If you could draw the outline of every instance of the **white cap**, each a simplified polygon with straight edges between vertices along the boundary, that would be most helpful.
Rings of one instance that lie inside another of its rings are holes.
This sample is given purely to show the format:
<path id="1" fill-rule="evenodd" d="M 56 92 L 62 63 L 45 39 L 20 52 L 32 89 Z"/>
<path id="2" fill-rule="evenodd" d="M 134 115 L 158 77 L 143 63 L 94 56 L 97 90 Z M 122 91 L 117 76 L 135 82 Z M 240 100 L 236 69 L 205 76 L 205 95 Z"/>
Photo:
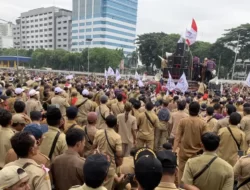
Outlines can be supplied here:
<path id="1" fill-rule="evenodd" d="M 84 95 L 88 96 L 89 95 L 89 91 L 86 89 L 85 88 L 82 92 L 82 95 Z"/>
<path id="2" fill-rule="evenodd" d="M 54 89 L 55 93 L 59 93 L 63 92 L 63 89 L 59 88 L 61 87 L 57 87 Z"/>
<path id="3" fill-rule="evenodd" d="M 21 168 L 17 166 L 13 165 L 12 166 L 8 166 L 3 168 L 0 172 L 0 190 L 8 188 L 19 182 L 21 180 L 25 178 L 29 179 L 28 178 L 28 174 Z"/>
<path id="4" fill-rule="evenodd" d="M 39 92 L 33 89 L 32 88 L 29 92 L 29 96 L 33 96 L 39 94 Z"/>
<path id="5" fill-rule="evenodd" d="M 244 101 L 242 97 L 239 97 L 237 101 L 239 102 L 243 102 Z"/>
<path id="6" fill-rule="evenodd" d="M 20 88 L 16 88 L 15 90 L 15 94 L 17 94 L 17 95 L 22 93 L 24 90 L 25 89 Z"/>

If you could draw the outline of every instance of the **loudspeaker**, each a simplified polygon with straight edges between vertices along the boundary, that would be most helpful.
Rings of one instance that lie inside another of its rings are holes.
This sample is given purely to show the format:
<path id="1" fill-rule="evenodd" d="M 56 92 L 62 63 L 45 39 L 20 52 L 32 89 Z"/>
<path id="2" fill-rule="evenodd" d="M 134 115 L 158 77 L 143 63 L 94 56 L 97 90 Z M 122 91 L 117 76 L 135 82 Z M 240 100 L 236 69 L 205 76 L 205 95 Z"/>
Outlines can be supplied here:
<path id="1" fill-rule="evenodd" d="M 177 43 L 176 55 L 179 56 L 184 56 L 185 47 L 185 43 Z"/>
<path id="2" fill-rule="evenodd" d="M 169 58 L 168 56 L 168 67 L 173 67 L 174 63 L 174 56 L 170 56 Z"/>

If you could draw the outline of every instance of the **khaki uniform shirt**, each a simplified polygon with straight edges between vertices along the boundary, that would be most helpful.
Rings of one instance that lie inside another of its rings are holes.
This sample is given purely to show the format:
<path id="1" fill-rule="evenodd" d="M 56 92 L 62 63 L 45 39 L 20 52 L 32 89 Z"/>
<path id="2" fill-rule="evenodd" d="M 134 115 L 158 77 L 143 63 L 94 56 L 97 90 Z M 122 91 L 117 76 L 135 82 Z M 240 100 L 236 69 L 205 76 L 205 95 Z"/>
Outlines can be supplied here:
<path id="1" fill-rule="evenodd" d="M 64 154 L 57 156 L 54 160 L 51 165 L 51 173 L 53 177 L 53 181 L 55 186 L 55 189 L 60 190 L 67 190 L 71 188 L 72 186 L 77 185 L 81 185 L 84 183 L 83 178 L 83 167 L 85 160 L 84 158 L 80 157 L 80 155 L 76 152 L 72 150 L 66 150 Z"/>
<path id="2" fill-rule="evenodd" d="M 172 115 L 171 119 L 172 118 L 173 127 L 171 133 L 171 135 L 169 136 L 174 137 L 176 136 L 177 129 L 181 119 L 188 117 L 189 115 L 183 111 L 178 111 L 176 112 L 175 112 L 170 115 Z"/>
<path id="3" fill-rule="evenodd" d="M 100 91 L 96 92 L 96 93 L 93 97 L 93 101 L 95 101 L 99 106 L 100 104 L 100 97 L 104 94 L 103 91 Z"/>
<path id="4" fill-rule="evenodd" d="M 203 153 L 203 154 L 194 158 L 189 159 L 186 164 L 185 167 L 183 176 L 181 181 L 185 184 L 193 185 L 197 187 L 202 190 L 231 190 L 233 189 L 234 179 L 233 168 L 226 162 L 222 159 L 218 157 L 214 160 L 214 161 L 204 173 L 194 181 L 193 180 L 194 176 L 204 168 L 206 164 L 208 164 L 216 155 L 217 157 L 216 153 L 206 152 Z"/>
<path id="5" fill-rule="evenodd" d="M 0 125 L 0 168 L 4 168 L 3 167 L 5 163 L 5 157 L 8 151 L 12 148 L 10 140 L 14 134 L 14 131 L 9 127 L 5 128 L 7 127 L 1 127 Z"/>
<path id="6" fill-rule="evenodd" d="M 135 117 L 130 114 L 128 114 L 128 119 L 129 120 L 125 121 L 125 113 L 124 113 L 117 115 L 117 123 L 119 127 L 118 128 L 118 132 L 121 137 L 122 141 L 122 143 L 129 144 L 133 145 L 134 138 L 133 140 L 132 130 L 136 130 L 137 128 L 137 122 Z"/>
<path id="7" fill-rule="evenodd" d="M 168 108 L 170 111 L 171 112 L 176 109 L 177 109 L 177 103 L 175 102 L 171 102 L 170 104 L 169 102 Z"/>
<path id="8" fill-rule="evenodd" d="M 219 156 L 233 166 L 234 166 L 237 161 L 238 157 L 238 149 L 237 145 L 227 127 L 223 127 L 225 128 L 220 129 L 218 133 L 218 135 L 220 138 L 220 144 L 218 149 L 217 152 Z M 245 135 L 245 133 L 240 130 L 237 126 L 230 125 L 230 130 L 231 128 L 232 133 L 239 144 L 242 151 L 246 151 L 248 146 L 246 142 Z"/>
<path id="9" fill-rule="evenodd" d="M 134 168 L 134 157 L 132 156 L 128 156 L 130 157 L 125 157 L 123 158 L 123 162 L 121 166 L 120 165 L 120 170 L 121 174 L 133 174 L 135 173 Z"/>
<path id="10" fill-rule="evenodd" d="M 31 123 L 32 123 L 32 122 L 29 116 L 24 113 L 17 113 L 13 115 L 13 116 L 17 115 L 24 119 L 25 121 L 26 126 L 27 125 Z"/>
<path id="11" fill-rule="evenodd" d="M 160 182 L 159 185 L 154 189 L 157 190 L 183 190 L 181 188 L 177 188 L 175 184 L 175 183 L 164 182 Z"/>
<path id="12" fill-rule="evenodd" d="M 43 154 L 38 150 L 37 155 L 33 156 L 32 158 L 36 163 L 40 165 L 44 165 L 48 168 L 50 168 L 50 159 L 46 156 Z M 10 149 L 7 154 L 5 160 L 5 164 L 7 164 L 11 162 L 16 161 L 18 158 L 14 150 L 12 149 Z"/>
<path id="13" fill-rule="evenodd" d="M 217 120 L 214 118 L 211 119 L 211 116 L 210 116 L 205 119 L 207 123 L 207 128 L 210 129 L 208 130 L 212 132 L 216 125 L 218 121 L 219 120 Z"/>
<path id="14" fill-rule="evenodd" d="M 30 163 L 24 170 L 27 172 L 30 178 L 28 183 L 29 183 L 31 190 L 50 190 L 51 188 L 51 183 L 50 178 L 48 173 L 42 166 L 37 164 L 33 159 L 25 159 L 21 158 L 23 159 L 19 159 L 6 165 L 5 167 L 8 166 L 14 165 L 19 167 L 22 168 L 26 163 Z"/>
<path id="15" fill-rule="evenodd" d="M 10 112 L 13 114 L 15 113 L 14 106 L 14 102 L 15 104 L 16 98 L 15 97 L 11 97 L 6 100 L 7 102 L 8 107 Z"/>
<path id="16" fill-rule="evenodd" d="M 119 114 L 124 113 L 124 106 L 123 102 L 118 102 L 111 105 L 111 110 L 114 116 L 117 116 Z"/>
<path id="17" fill-rule="evenodd" d="M 75 120 L 68 120 L 65 122 L 64 129 L 65 134 L 69 129 L 70 128 L 75 128 L 84 129 L 80 126 L 79 126 Z"/>
<path id="18" fill-rule="evenodd" d="M 87 99 L 87 98 L 84 97 L 84 98 L 79 99 L 76 103 L 75 105 L 76 107 L 81 104 L 82 104 L 78 109 L 78 112 L 77 119 L 84 120 L 88 121 L 87 120 L 87 114 L 93 110 L 93 105 L 92 101 Z M 84 104 L 81 103 L 85 102 Z"/>
<path id="19" fill-rule="evenodd" d="M 250 168 L 250 157 L 248 154 L 247 156 L 243 156 L 238 160 L 234 166 L 234 176 L 237 181 L 238 179 L 238 183 L 237 187 L 238 186 L 244 182 L 246 180 L 250 178 L 250 172 L 249 174 Z M 249 190 L 250 188 L 250 183 L 245 184 L 247 185 L 242 186 L 239 190 Z"/>
<path id="20" fill-rule="evenodd" d="M 246 138 L 247 143 L 250 144 L 250 115 L 247 115 L 243 117 L 240 124 L 240 128 L 245 132 Z"/>
<path id="21" fill-rule="evenodd" d="M 63 117 L 66 116 L 66 108 L 69 107 L 70 107 L 70 106 L 66 98 L 61 97 L 63 96 L 57 95 L 51 99 L 51 103 L 52 105 L 56 105 L 60 110 Z"/>
<path id="22" fill-rule="evenodd" d="M 92 146 L 94 139 L 95 135 L 97 131 L 96 127 L 92 125 L 86 125 L 88 126 L 83 126 L 83 130 L 84 130 L 86 135 L 85 138 L 84 154 L 84 158 L 85 157 L 89 156 L 92 152 Z M 92 144 L 89 143 L 92 142 Z"/>
<path id="23" fill-rule="evenodd" d="M 74 186 L 68 190 L 108 190 L 103 186 L 99 187 L 94 189 L 90 187 L 88 187 L 88 186 L 84 184 L 83 186 Z"/>
<path id="24" fill-rule="evenodd" d="M 195 155 L 202 149 L 201 144 L 201 136 L 206 132 L 208 132 L 208 129 L 206 128 L 206 124 L 203 119 L 197 116 L 189 116 L 189 117 L 182 119 L 181 120 L 179 124 L 177 129 L 177 133 L 175 137 L 174 148 L 173 148 L 175 151 L 178 146 L 180 147 L 179 156 L 183 159 L 187 159 L 194 156 Z"/>
<path id="25" fill-rule="evenodd" d="M 106 127 L 106 123 L 104 119 L 105 118 L 110 115 L 110 111 L 108 107 L 104 104 L 99 105 L 96 109 L 97 115 L 98 115 L 97 120 L 97 129 L 105 129 Z"/>
<path id="26" fill-rule="evenodd" d="M 99 105 L 95 102 L 91 100 L 90 100 L 92 104 L 92 110 L 91 111 L 95 112 L 95 111 L 98 106 Z"/>
<path id="27" fill-rule="evenodd" d="M 55 157 L 64 153 L 67 149 L 67 145 L 65 137 L 65 134 L 60 132 L 60 128 L 59 130 L 58 128 L 49 126 L 48 133 L 47 131 L 44 135 L 44 138 L 42 143 L 40 147 L 39 148 L 41 152 L 42 153 L 47 156 L 49 156 L 49 155 L 52 145 L 53 142 L 58 131 L 60 134 L 57 142 L 55 148 L 54 153 L 52 155 L 52 162 Z"/>
<path id="28" fill-rule="evenodd" d="M 39 111 L 40 113 L 43 109 L 42 105 L 41 105 L 40 101 L 37 100 L 33 98 L 29 99 L 26 103 L 26 111 L 28 116 L 30 116 L 30 112 L 35 111 Z"/>
<path id="29" fill-rule="evenodd" d="M 122 151 L 122 145 L 121 136 L 114 131 L 114 129 L 110 128 L 106 128 L 108 129 L 102 129 L 97 131 L 95 135 L 93 146 L 97 146 L 99 149 L 101 153 L 105 153 L 106 154 L 110 157 L 111 161 L 110 169 L 114 169 L 116 168 L 114 156 L 114 153 L 108 143 L 105 134 L 105 130 L 106 130 L 107 134 L 110 144 L 115 151 Z"/>
<path id="30" fill-rule="evenodd" d="M 219 119 L 213 130 L 213 133 L 214 131 L 217 135 L 219 131 L 219 130 L 224 127 L 228 127 L 229 125 L 229 117 L 228 116 L 224 118 L 220 120 Z"/>
<path id="31" fill-rule="evenodd" d="M 116 99 L 109 99 L 106 105 L 107 105 L 107 106 L 110 110 L 113 103 L 114 104 L 118 103 L 118 100 Z"/>
<path id="32" fill-rule="evenodd" d="M 151 120 L 153 124 L 153 126 L 151 123 L 147 118 L 145 113 L 140 113 L 138 120 L 137 127 L 138 125 L 138 129 L 137 138 L 138 138 L 146 140 L 154 140 L 154 134 L 155 128 L 159 128 L 159 121 L 158 116 L 153 112 L 155 111 L 146 111 L 146 112 Z"/>

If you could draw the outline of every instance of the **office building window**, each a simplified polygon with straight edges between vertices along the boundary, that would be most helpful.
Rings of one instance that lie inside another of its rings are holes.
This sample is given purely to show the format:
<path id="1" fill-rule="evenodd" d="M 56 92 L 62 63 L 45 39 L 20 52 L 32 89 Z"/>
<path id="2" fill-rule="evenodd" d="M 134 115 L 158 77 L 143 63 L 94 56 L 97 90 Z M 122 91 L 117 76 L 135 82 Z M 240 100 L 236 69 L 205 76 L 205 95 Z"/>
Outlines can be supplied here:
<path id="1" fill-rule="evenodd" d="M 35 32 L 38 32 L 38 30 L 35 30 Z"/>
<path id="2" fill-rule="evenodd" d="M 43 35 L 40 35 L 40 37 L 43 37 Z"/>
<path id="3" fill-rule="evenodd" d="M 52 28 L 49 28 L 49 31 L 52 31 Z"/>
<path id="4" fill-rule="evenodd" d="M 35 25 L 35 27 L 38 27 L 38 25 Z"/>
<path id="5" fill-rule="evenodd" d="M 61 22 L 58 22 L 58 24 L 61 24 Z"/>
<path id="6" fill-rule="evenodd" d="M 62 23 L 67 23 L 67 21 L 65 21 Z"/>
<path id="7" fill-rule="evenodd" d="M 58 47 L 61 47 L 61 45 L 58 45 Z"/>
<path id="8" fill-rule="evenodd" d="M 49 42 L 52 42 L 52 39 L 50 39 Z"/>
<path id="9" fill-rule="evenodd" d="M 47 20 L 47 18 L 44 18 L 44 20 Z"/>
<path id="10" fill-rule="evenodd" d="M 40 40 L 40 43 L 43 43 L 43 40 Z"/>
<path id="11" fill-rule="evenodd" d="M 61 39 L 58 39 L 58 41 L 61 41 Z"/>
<path id="12" fill-rule="evenodd" d="M 58 36 L 61 36 L 61 33 L 58 33 Z"/>
<path id="13" fill-rule="evenodd" d="M 29 28 L 29 26 L 26 26 L 26 28 Z"/>
<path id="14" fill-rule="evenodd" d="M 46 45 L 43 47 L 47 48 L 47 45 Z"/>
<path id="15" fill-rule="evenodd" d="M 85 23 L 80 23 L 80 26 L 85 26 Z"/>
<path id="16" fill-rule="evenodd" d="M 86 29 L 86 32 L 91 32 L 91 29 Z"/>
<path id="17" fill-rule="evenodd" d="M 93 23 L 91 22 L 87 22 L 86 25 L 91 25 Z"/>
<path id="18" fill-rule="evenodd" d="M 61 27 L 58 27 L 58 30 L 61 30 Z"/>
<path id="19" fill-rule="evenodd" d="M 67 35 L 67 33 L 63 33 L 63 35 Z"/>
<path id="20" fill-rule="evenodd" d="M 47 23 L 45 23 L 44 26 L 47 26 Z"/>
<path id="21" fill-rule="evenodd" d="M 43 29 L 38 30 L 41 32 L 43 32 Z"/>
<path id="22" fill-rule="evenodd" d="M 38 20 L 43 21 L 42 17 L 41 19 Z"/>
<path id="23" fill-rule="evenodd" d="M 49 17 L 49 19 L 52 19 L 52 17 Z"/>
<path id="24" fill-rule="evenodd" d="M 50 48 L 52 48 L 52 45 L 49 45 Z"/>
<path id="25" fill-rule="evenodd" d="M 47 40 L 44 40 L 44 42 L 47 42 Z"/>
<path id="26" fill-rule="evenodd" d="M 50 22 L 49 25 L 52 25 L 52 22 Z"/>
<path id="27" fill-rule="evenodd" d="M 64 44 L 63 47 L 67 47 L 68 46 Z"/>
<path id="28" fill-rule="evenodd" d="M 52 36 L 52 34 L 49 34 L 49 36 Z"/>
<path id="29" fill-rule="evenodd" d="M 43 36 L 47 37 L 47 34 L 46 34 Z"/>
<path id="30" fill-rule="evenodd" d="M 38 19 L 35 19 L 35 22 L 38 22 Z"/>
<path id="31" fill-rule="evenodd" d="M 67 41 L 67 39 L 63 39 L 63 41 Z"/>
<path id="32" fill-rule="evenodd" d="M 44 29 L 44 31 L 47 31 L 47 29 Z"/>

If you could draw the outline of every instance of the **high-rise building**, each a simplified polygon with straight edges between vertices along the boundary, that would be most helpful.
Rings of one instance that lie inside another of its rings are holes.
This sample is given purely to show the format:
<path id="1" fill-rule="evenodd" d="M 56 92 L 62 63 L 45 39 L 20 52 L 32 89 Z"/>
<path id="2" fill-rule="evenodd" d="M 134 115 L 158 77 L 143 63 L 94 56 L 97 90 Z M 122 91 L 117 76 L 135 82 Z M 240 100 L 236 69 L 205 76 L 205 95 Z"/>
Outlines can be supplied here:
<path id="1" fill-rule="evenodd" d="M 90 48 L 97 47 L 104 47 L 112 49 L 123 49 L 125 54 L 129 54 L 135 50 L 136 29 L 137 19 L 137 14 L 138 0 L 72 0 L 73 4 L 72 21 L 72 51 L 82 51 L 82 49 L 90 47 Z"/>
<path id="2" fill-rule="evenodd" d="M 13 36 L 12 29 L 13 23 L 5 21 L 1 19 L 4 23 L 0 23 L 0 49 L 5 48 L 13 48 Z"/>
<path id="3" fill-rule="evenodd" d="M 63 9 L 56 7 L 50 7 L 46 8 L 40 8 L 28 11 L 29 12 L 21 13 L 21 17 L 16 20 L 16 24 L 13 28 L 14 42 L 15 47 L 23 49 L 64 49 L 70 51 L 71 49 L 71 28 L 72 22 L 71 18 L 72 12 L 68 10 Z"/>

